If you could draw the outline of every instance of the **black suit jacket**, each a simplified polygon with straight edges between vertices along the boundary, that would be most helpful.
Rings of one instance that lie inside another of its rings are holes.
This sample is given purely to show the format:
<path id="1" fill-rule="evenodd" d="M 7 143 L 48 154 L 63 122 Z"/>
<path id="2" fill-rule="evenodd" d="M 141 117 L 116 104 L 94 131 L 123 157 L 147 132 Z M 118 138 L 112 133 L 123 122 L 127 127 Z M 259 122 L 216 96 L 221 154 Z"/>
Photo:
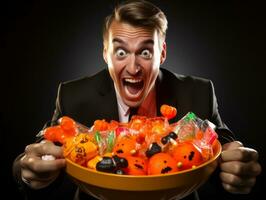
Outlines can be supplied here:
<path id="1" fill-rule="evenodd" d="M 95 119 L 118 120 L 118 110 L 116 96 L 112 79 L 110 78 L 107 68 L 92 76 L 67 82 L 61 83 L 59 87 L 56 102 L 56 108 L 51 123 L 52 126 L 62 116 L 66 115 L 83 124 L 88 126 L 92 125 Z M 179 120 L 186 114 L 191 111 L 193 112 L 202 119 L 207 119 L 214 123 L 217 127 L 216 131 L 218 132 L 220 140 L 232 140 L 232 134 L 221 120 L 218 110 L 218 106 L 212 82 L 209 80 L 201 78 L 189 76 L 184 76 L 173 73 L 165 69 L 161 68 L 159 76 L 156 81 L 157 109 L 159 116 L 160 106 L 163 104 L 171 105 L 177 108 L 177 115 L 171 122 Z M 76 186 L 69 181 L 63 173 L 50 187 L 40 190 L 32 190 L 28 188 L 21 182 L 20 175 L 20 168 L 17 160 L 14 163 L 14 174 L 22 189 L 27 195 L 33 199 L 42 197 L 56 199 L 62 198 L 67 199 L 72 199 L 76 189 Z M 79 196 L 84 199 L 84 193 Z M 16 159 L 19 160 L 20 156 Z"/>

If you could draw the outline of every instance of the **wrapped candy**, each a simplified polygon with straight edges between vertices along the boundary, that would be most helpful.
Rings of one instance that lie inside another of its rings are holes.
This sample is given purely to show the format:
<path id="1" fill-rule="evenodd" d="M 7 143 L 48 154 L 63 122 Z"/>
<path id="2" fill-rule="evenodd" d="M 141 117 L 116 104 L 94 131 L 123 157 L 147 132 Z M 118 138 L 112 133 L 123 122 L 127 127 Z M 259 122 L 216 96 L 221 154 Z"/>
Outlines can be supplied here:
<path id="1" fill-rule="evenodd" d="M 210 159 L 213 155 L 213 150 L 212 146 L 218 137 L 217 133 L 215 131 L 215 125 L 209 121 L 208 120 L 204 120 L 201 126 L 201 130 L 198 132 L 195 140 L 194 143 L 197 147 L 201 149 L 201 152 L 204 160 L 206 160 Z"/>
<path id="2" fill-rule="evenodd" d="M 180 120 L 175 124 L 174 131 L 178 136 L 179 143 L 180 142 L 184 142 L 182 141 L 190 140 L 194 139 L 197 132 L 199 130 L 198 123 L 196 115 L 192 112 L 189 112 Z"/>
<path id="3" fill-rule="evenodd" d="M 198 166 L 204 159 L 205 161 L 212 157 L 213 153 L 212 149 L 212 145 L 213 143 L 218 137 L 217 133 L 214 131 L 215 127 L 215 125 L 209 121 L 207 120 L 203 120 L 196 116 L 193 112 L 189 112 L 180 120 L 176 123 L 174 124 L 173 128 L 178 137 L 178 141 L 181 145 L 182 146 L 188 142 L 189 140 L 189 142 L 194 145 L 192 146 L 188 144 L 187 147 L 182 148 L 183 153 L 184 153 L 183 149 L 192 149 L 196 146 L 196 149 L 191 151 L 192 153 L 193 151 L 195 155 L 199 154 L 197 152 L 199 151 L 201 155 L 202 159 L 193 159 L 195 160 L 199 160 L 195 162 Z M 190 165 L 182 164 L 186 166 L 181 168 L 187 168 L 187 166 L 191 167 Z M 175 154 L 178 155 L 178 153 Z"/>
<path id="4" fill-rule="evenodd" d="M 104 155 L 104 154 L 112 151 L 115 141 L 115 136 L 116 136 L 113 130 L 111 131 L 106 131 L 102 132 L 96 131 L 94 134 L 94 140 L 95 140 L 97 145 L 98 145 L 100 155 Z"/>

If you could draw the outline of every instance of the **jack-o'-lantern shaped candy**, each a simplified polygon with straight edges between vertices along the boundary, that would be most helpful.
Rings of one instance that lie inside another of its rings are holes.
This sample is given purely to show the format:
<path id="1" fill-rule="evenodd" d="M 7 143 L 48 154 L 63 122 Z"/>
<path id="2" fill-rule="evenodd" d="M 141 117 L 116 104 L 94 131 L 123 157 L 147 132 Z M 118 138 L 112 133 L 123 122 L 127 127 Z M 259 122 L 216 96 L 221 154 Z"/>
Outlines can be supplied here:
<path id="1" fill-rule="evenodd" d="M 165 104 L 161 106 L 160 109 L 161 114 L 169 120 L 175 117 L 177 113 L 177 112 L 176 108 Z"/>
<path id="2" fill-rule="evenodd" d="M 71 140 L 67 140 L 67 141 L 64 146 L 64 156 L 67 157 L 74 162 L 81 165 L 86 165 L 87 161 L 98 155 L 98 147 L 92 142 L 90 140 L 89 136 L 86 134 L 79 134 L 79 135 Z"/>
<path id="3" fill-rule="evenodd" d="M 113 149 L 113 153 L 121 157 L 127 157 L 125 156 L 135 155 L 137 153 L 136 150 L 136 140 L 134 138 L 125 136 L 117 141 Z"/>
<path id="4" fill-rule="evenodd" d="M 128 167 L 125 169 L 126 173 L 126 174 L 133 175 L 146 175 L 147 173 L 147 163 L 148 165 L 147 159 L 141 157 L 127 156 L 126 158 L 128 162 Z"/>
<path id="5" fill-rule="evenodd" d="M 163 174 L 177 172 L 178 170 L 177 165 L 175 159 L 170 156 L 169 154 L 165 153 L 158 153 L 154 155 L 150 158 L 148 165 L 148 175 Z"/>
<path id="6" fill-rule="evenodd" d="M 190 169 L 191 168 L 200 165 L 203 161 L 203 159 L 200 151 L 193 143 L 189 142 L 182 142 L 184 143 L 179 143 L 174 149 L 173 147 L 172 154 L 173 158 L 177 161 L 177 165 L 180 170 Z"/>

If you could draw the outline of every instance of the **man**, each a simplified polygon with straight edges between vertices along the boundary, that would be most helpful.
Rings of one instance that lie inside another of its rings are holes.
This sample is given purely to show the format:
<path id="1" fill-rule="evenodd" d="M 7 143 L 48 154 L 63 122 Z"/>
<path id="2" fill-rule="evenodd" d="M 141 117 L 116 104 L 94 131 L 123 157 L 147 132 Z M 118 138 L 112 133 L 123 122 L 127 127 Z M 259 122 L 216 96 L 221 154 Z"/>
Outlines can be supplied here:
<path id="1" fill-rule="evenodd" d="M 159 114 L 159 107 L 163 104 L 168 104 L 178 108 L 178 115 L 172 121 L 176 121 L 190 111 L 195 112 L 200 118 L 207 119 L 216 124 L 219 137 L 224 142 L 219 169 L 219 182 L 228 193 L 249 193 L 256 182 L 256 176 L 261 172 L 261 167 L 257 161 L 258 157 L 256 150 L 245 147 L 241 142 L 233 141 L 231 133 L 220 119 L 215 93 L 211 81 L 194 77 L 187 77 L 175 74 L 165 69 L 160 69 L 160 65 L 166 60 L 166 45 L 165 40 L 167 25 L 166 17 L 160 9 L 150 3 L 143 1 L 130 1 L 119 5 L 106 20 L 103 33 L 104 46 L 103 57 L 108 66 L 108 71 L 105 69 L 93 76 L 60 84 L 55 111 L 51 124 L 52 125 L 64 114 L 83 124 L 92 124 L 95 119 L 119 120 L 123 122 L 128 121 L 131 108 L 137 108 L 138 114 L 153 117 Z M 62 170 L 65 166 L 65 161 L 62 157 L 62 149 L 50 142 L 42 141 L 43 142 L 27 145 L 24 153 L 17 157 L 13 166 L 15 178 L 28 198 L 37 199 L 45 198 L 56 199 L 83 199 L 90 198 L 79 191 L 75 185 L 67 179 Z M 55 160 L 41 160 L 42 155 L 54 155 Z M 201 195 L 195 194 L 196 199 Z M 186 198 L 193 199 L 193 195 Z"/>

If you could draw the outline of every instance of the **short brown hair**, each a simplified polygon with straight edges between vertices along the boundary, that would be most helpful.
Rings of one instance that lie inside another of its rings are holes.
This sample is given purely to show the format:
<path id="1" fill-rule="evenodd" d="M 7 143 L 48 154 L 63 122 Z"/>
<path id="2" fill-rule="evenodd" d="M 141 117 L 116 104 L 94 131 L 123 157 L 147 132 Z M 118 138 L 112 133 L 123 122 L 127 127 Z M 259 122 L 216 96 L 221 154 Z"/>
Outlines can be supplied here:
<path id="1" fill-rule="evenodd" d="M 126 1 L 123 3 L 117 5 L 113 11 L 112 14 L 106 17 L 103 29 L 103 39 L 105 43 L 105 41 L 108 35 L 108 31 L 110 27 L 113 20 L 117 20 L 119 22 L 124 22 L 137 27 L 142 27 L 147 28 L 153 30 L 157 30 L 164 38 L 166 35 L 167 25 L 168 23 L 165 15 L 158 7 L 151 3 L 147 1 L 143 0 L 129 0 L 131 1 Z"/>

